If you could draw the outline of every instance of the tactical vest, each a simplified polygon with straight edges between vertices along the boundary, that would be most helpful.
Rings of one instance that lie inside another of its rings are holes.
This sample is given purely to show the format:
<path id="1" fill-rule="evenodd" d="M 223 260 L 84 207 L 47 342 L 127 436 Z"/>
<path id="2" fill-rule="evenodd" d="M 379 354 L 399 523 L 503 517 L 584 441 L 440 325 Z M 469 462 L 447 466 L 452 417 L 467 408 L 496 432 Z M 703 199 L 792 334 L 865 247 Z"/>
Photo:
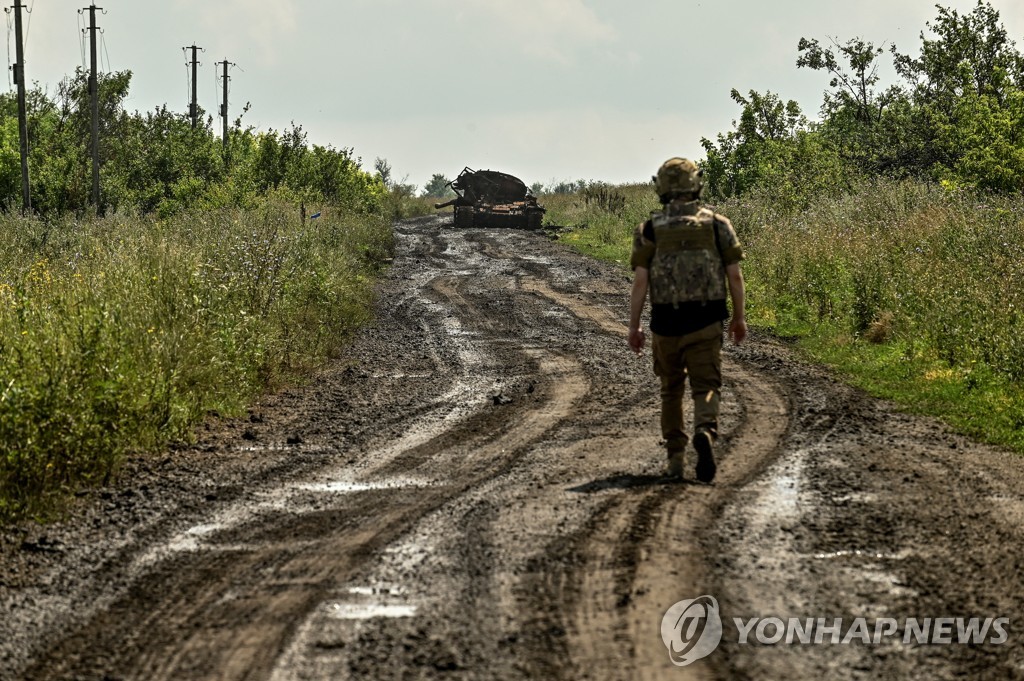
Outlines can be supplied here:
<path id="1" fill-rule="evenodd" d="M 705 303 L 709 301 L 725 299 L 727 295 L 725 269 L 718 244 L 714 212 L 703 207 L 694 215 L 668 215 L 664 213 L 653 213 L 651 218 L 655 239 L 655 252 L 650 269 L 650 294 L 652 304 L 671 304 L 677 307 L 682 303 L 695 302 Z"/>

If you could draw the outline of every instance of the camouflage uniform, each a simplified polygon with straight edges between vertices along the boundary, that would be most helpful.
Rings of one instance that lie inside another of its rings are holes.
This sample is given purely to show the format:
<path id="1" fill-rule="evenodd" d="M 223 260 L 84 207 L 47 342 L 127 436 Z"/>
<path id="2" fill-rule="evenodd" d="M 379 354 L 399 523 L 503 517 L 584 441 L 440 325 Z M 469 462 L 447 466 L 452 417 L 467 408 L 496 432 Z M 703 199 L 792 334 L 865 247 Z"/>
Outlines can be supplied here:
<path id="1" fill-rule="evenodd" d="M 670 457 L 686 448 L 688 439 L 683 426 L 682 400 L 688 375 L 694 402 L 694 432 L 706 431 L 713 442 L 717 435 L 721 383 L 721 355 L 723 323 L 729 317 L 725 267 L 743 260 L 744 254 L 729 219 L 700 207 L 699 200 L 669 202 L 664 213 L 656 213 L 635 231 L 631 262 L 632 268 L 643 267 L 649 270 L 654 369 L 661 382 L 662 413 L 661 428 Z"/>

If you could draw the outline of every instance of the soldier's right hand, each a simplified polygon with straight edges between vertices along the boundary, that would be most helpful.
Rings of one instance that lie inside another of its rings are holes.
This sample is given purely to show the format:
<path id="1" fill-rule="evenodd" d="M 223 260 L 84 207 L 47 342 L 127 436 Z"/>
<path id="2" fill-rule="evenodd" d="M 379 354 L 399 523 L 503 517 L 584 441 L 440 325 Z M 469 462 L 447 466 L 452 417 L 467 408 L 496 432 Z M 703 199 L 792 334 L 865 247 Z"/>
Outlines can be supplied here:
<path id="1" fill-rule="evenodd" d="M 629 329 L 628 343 L 630 347 L 637 355 L 641 354 L 644 347 L 646 338 L 644 332 L 640 329 Z"/>
<path id="2" fill-rule="evenodd" d="M 743 342 L 747 335 L 747 326 L 744 318 L 734 318 L 730 321 L 729 328 L 729 335 L 736 346 Z"/>

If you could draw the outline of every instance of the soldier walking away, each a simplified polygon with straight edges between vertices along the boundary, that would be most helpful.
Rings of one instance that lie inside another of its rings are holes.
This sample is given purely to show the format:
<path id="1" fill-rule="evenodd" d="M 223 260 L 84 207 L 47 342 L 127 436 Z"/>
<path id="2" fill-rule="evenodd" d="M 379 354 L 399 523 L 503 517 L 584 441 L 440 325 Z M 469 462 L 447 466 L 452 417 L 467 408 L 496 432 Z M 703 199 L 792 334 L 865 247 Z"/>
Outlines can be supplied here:
<path id="1" fill-rule="evenodd" d="M 684 429 L 682 403 L 688 376 L 694 403 L 694 448 L 697 453 L 696 478 L 709 484 L 715 476 L 714 444 L 718 435 L 718 419 L 720 400 L 723 323 L 728 319 L 727 287 L 733 310 L 728 334 L 739 345 L 747 335 L 744 308 L 744 283 L 739 263 L 745 257 L 730 220 L 700 205 L 703 172 L 690 160 L 674 157 L 662 164 L 653 180 L 663 208 L 636 229 L 631 259 L 634 276 L 631 294 L 628 345 L 639 355 L 647 339 L 639 324 L 649 288 L 651 303 L 651 326 L 654 372 L 661 379 L 661 429 L 668 453 L 668 475 L 682 478 L 687 437 Z"/>

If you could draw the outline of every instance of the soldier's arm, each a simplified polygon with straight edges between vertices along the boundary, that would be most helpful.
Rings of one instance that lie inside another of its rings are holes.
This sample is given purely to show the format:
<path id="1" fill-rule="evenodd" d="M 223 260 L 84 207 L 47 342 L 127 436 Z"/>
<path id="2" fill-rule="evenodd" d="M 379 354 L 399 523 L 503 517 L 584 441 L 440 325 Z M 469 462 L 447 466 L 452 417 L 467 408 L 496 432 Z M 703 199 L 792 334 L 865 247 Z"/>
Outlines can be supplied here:
<path id="1" fill-rule="evenodd" d="M 646 298 L 649 281 L 649 267 L 655 251 L 655 246 L 651 235 L 645 236 L 645 230 L 649 225 L 649 221 L 638 226 L 634 233 L 634 240 L 631 258 L 631 266 L 634 272 L 634 278 L 630 298 L 630 317 L 628 333 L 628 344 L 638 355 L 642 352 L 645 341 L 645 335 L 640 327 L 640 321 Z"/>
<path id="2" fill-rule="evenodd" d="M 747 337 L 747 327 L 745 319 L 745 288 L 743 276 L 739 263 L 735 262 L 726 266 L 726 272 L 732 304 L 732 317 L 729 324 L 729 334 L 734 344 L 739 344 Z"/>
<path id="3" fill-rule="evenodd" d="M 736 263 L 744 259 L 744 255 L 742 247 L 730 220 L 724 216 L 716 213 L 714 216 L 715 220 L 714 226 L 716 230 L 716 239 L 720 254 L 725 265 Z"/>
<path id="4" fill-rule="evenodd" d="M 640 326 L 640 321 L 646 298 L 649 280 L 649 270 L 644 267 L 637 267 L 634 271 L 634 277 L 630 299 L 630 313 L 628 342 L 630 347 L 638 354 L 642 352 L 645 342 L 645 335 Z"/>

